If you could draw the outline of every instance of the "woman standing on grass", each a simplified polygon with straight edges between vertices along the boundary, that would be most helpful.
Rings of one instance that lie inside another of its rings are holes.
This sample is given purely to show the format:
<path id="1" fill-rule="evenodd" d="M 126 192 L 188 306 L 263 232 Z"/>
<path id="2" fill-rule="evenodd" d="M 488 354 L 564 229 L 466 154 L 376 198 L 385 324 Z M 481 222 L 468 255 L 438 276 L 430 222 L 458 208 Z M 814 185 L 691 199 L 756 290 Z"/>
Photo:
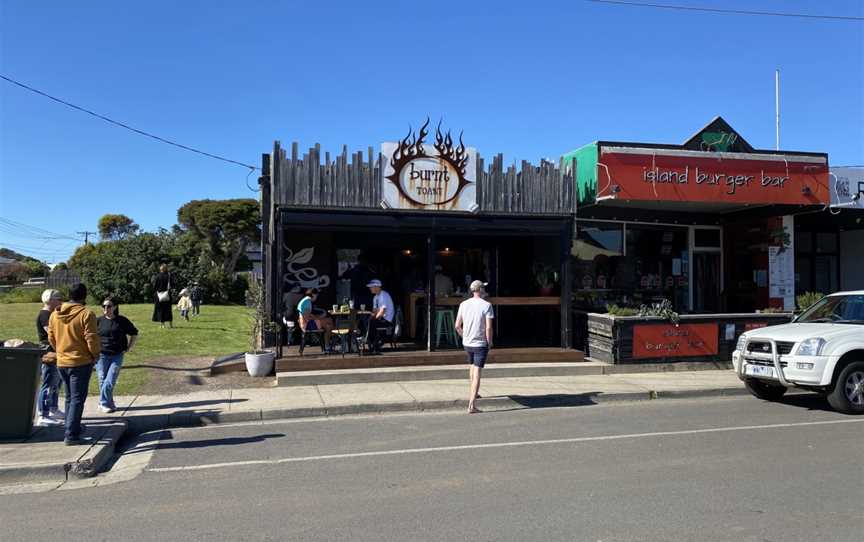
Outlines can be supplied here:
<path id="1" fill-rule="evenodd" d="M 119 314 L 119 307 L 110 295 L 102 303 L 103 314 L 97 320 L 97 326 L 101 342 L 101 352 L 96 365 L 100 394 L 99 400 L 101 411 L 107 413 L 113 412 L 116 408 L 113 396 L 113 390 L 119 376 L 119 372 L 123 362 L 124 354 L 130 351 L 138 339 L 138 331 L 130 320 Z"/>
<path id="2" fill-rule="evenodd" d="M 152 320 L 160 323 L 160 327 L 164 328 L 166 321 L 173 329 L 173 319 L 170 295 L 170 290 L 172 283 L 171 276 L 168 270 L 167 264 L 162 263 L 159 268 L 159 272 L 153 277 L 152 281 L 154 289 L 154 308 Z"/>

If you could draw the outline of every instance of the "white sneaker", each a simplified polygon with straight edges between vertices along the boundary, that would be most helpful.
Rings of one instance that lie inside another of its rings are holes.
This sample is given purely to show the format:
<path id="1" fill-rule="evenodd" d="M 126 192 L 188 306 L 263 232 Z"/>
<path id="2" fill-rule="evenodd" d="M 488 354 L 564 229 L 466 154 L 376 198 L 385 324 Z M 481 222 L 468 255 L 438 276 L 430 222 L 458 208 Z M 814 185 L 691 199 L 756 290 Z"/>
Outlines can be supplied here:
<path id="1" fill-rule="evenodd" d="M 106 413 L 111 413 L 115 412 L 115 409 L 112 408 L 104 405 L 100 405 L 99 408 L 101 412 Z"/>
<path id="2" fill-rule="evenodd" d="M 36 426 L 42 427 L 55 426 L 61 425 L 65 422 L 59 420 L 48 417 L 43 416 L 39 416 L 36 422 Z"/>
<path id="3" fill-rule="evenodd" d="M 65 414 L 62 410 L 56 409 L 52 409 L 49 413 L 49 417 L 59 420 L 65 420 Z"/>

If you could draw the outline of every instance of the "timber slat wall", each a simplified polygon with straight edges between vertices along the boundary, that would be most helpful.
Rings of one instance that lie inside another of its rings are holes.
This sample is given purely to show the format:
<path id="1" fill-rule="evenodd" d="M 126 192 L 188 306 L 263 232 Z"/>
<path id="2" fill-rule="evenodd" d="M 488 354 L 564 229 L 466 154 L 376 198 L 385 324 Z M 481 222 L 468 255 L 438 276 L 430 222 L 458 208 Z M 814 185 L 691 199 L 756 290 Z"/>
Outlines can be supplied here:
<path id="1" fill-rule="evenodd" d="M 289 156 L 277 140 L 272 156 L 272 203 L 281 206 L 350 209 L 378 209 L 381 201 L 381 170 L 384 158 L 371 147 L 367 148 L 366 157 L 361 150 L 349 156 L 347 146 L 343 146 L 341 154 L 332 158 L 329 152 L 325 152 L 322 163 L 320 143 L 300 155 L 298 143 L 293 142 Z M 542 160 L 538 166 L 523 160 L 517 168 L 516 164 L 505 167 L 503 154 L 497 154 L 486 169 L 484 159 L 477 157 L 477 200 L 481 213 L 492 214 L 568 215 L 575 212 L 575 182 L 571 173 L 563 173 L 557 164 Z M 570 172 L 576 171 L 575 164 L 565 169 Z"/>

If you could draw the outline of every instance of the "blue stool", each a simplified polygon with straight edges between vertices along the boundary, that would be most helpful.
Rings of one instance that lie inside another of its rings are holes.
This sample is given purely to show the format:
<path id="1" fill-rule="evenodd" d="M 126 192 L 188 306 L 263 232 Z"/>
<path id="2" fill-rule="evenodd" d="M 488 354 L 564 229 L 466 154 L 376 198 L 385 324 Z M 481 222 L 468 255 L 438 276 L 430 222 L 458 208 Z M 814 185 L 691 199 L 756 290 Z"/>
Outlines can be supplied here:
<path id="1" fill-rule="evenodd" d="M 443 336 L 446 342 L 451 344 L 458 347 L 457 338 L 455 330 L 455 317 L 453 309 L 435 309 L 435 335 L 436 347 L 437 349 L 440 345 Z"/>

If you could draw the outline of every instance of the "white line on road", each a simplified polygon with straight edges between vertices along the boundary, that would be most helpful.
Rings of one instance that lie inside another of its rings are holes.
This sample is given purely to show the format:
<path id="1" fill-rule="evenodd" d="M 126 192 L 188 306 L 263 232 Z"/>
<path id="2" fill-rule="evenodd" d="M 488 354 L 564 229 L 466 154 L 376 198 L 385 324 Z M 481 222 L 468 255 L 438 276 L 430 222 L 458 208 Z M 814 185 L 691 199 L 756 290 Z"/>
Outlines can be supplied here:
<path id="1" fill-rule="evenodd" d="M 337 454 L 309 456 L 264 460 L 253 460 L 182 466 L 149 468 L 148 472 L 175 472 L 258 465 L 268 465 L 382 456 L 456 451 L 480 449 L 546 445 L 656 437 L 757 430 L 791 428 L 811 426 L 864 423 L 864 418 L 805 422 L 725 427 L 672 431 L 664 431 L 656 432 L 540 440 L 506 442 L 403 449 Z"/>

